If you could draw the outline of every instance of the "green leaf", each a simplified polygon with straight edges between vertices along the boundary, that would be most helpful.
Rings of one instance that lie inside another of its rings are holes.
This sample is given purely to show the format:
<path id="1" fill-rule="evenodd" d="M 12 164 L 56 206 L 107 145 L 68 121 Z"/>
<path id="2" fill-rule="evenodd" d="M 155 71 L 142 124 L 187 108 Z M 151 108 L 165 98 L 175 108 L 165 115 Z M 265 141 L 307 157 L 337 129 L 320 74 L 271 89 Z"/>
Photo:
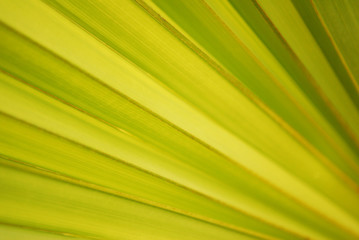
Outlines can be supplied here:
<path id="1" fill-rule="evenodd" d="M 101 1 L 37 0 L 0 0 L 0 219 L 0 234 L 7 239 L 264 239 L 354 239 L 359 238 L 359 127 L 359 105 L 356 37 L 358 33 L 355 1 L 274 1 L 261 0 L 225 1 L 206 0 L 184 1 L 146 0 Z"/>

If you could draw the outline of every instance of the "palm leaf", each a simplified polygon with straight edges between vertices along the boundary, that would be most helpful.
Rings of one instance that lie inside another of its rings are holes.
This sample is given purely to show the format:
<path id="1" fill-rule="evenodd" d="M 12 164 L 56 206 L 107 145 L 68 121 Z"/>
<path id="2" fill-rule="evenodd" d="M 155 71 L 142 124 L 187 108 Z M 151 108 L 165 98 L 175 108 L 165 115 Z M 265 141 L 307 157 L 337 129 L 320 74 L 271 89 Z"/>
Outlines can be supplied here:
<path id="1" fill-rule="evenodd" d="M 354 1 L 314 1 L 264 0 L 223 1 L 209 0 L 181 1 L 149 0 L 94 1 L 46 0 L 0 0 L 0 187 L 0 234 L 5 239 L 344 239 L 359 239 L 359 198 L 358 194 L 359 172 L 358 50 L 356 40 L 359 33 L 358 19 L 355 14 L 358 4 Z"/>

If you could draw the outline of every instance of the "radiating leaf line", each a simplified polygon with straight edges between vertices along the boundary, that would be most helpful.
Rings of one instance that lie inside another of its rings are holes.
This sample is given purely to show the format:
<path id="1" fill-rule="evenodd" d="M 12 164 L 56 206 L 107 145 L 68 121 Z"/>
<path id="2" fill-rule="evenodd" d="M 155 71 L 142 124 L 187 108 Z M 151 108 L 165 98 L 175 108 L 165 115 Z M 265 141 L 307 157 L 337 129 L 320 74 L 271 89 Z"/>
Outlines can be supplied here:
<path id="1" fill-rule="evenodd" d="M 100 80 L 64 59 L 58 55 L 52 52 L 41 45 L 29 39 L 33 43 L 54 55 L 55 57 L 60 59 L 70 65 L 74 67 L 87 75 L 94 80 L 113 91 L 115 93 L 119 95 L 143 110 L 149 113 L 161 121 L 175 129 L 185 135 L 199 143 L 210 150 L 234 163 L 237 165 L 236 161 L 235 161 L 228 156 L 218 150 L 214 147 L 207 143 L 166 119 L 137 102 L 119 91 L 104 83 Z M 144 71 L 139 66 L 117 51 L 105 42 L 71 19 L 68 20 L 72 22 L 92 37 L 101 43 L 117 55 L 124 59 L 129 63 L 133 64 L 139 71 Z M 95 116 L 77 107 L 53 95 L 30 84 L 29 85 L 41 91 L 50 96 L 60 100 L 64 103 L 69 105 L 91 116 Z M 189 104 L 192 104 L 168 87 L 160 82 L 157 82 L 172 94 Z M 260 149 L 244 139 L 245 142 L 257 151 L 266 156 L 269 157 L 267 154 Z M 144 72 L 154 81 L 157 79 L 148 72 Z M 112 124 L 102 119 L 98 119 L 112 126 Z M 61 12 L 56 9 L 55 10 L 64 16 L 66 16 Z M 17 79 L 27 84 L 28 83 L 18 78 Z M 10 74 L 9 72 L 5 74 Z M 12 75 L 12 77 L 17 78 Z M 117 126 L 114 127 L 118 128 Z"/>
<path id="2" fill-rule="evenodd" d="M 193 136 L 192 137 L 193 139 Z"/>
<path id="3" fill-rule="evenodd" d="M 356 152 L 359 147 L 359 139 L 353 134 L 351 129 L 343 118 L 333 105 L 330 100 L 325 94 L 320 87 L 316 82 L 314 78 L 301 61 L 287 42 L 280 32 L 273 23 L 257 1 L 258 0 L 252 0 L 255 5 L 262 14 L 264 18 L 273 29 L 274 31 L 285 45 L 293 56 L 293 57 L 297 62 L 307 76 L 307 78 L 314 89 L 325 105 L 330 111 L 331 115 L 334 116 L 335 120 L 341 127 L 345 131 L 346 135 L 352 140 L 348 140 L 349 144 L 355 143 L 355 148 Z M 324 108 L 318 108 L 323 109 Z"/>
<path id="4" fill-rule="evenodd" d="M 349 82 L 354 81 L 354 87 L 351 83 L 348 89 L 348 92 L 354 95 L 357 103 L 359 98 L 357 86 L 359 85 L 358 80 L 358 70 L 356 66 L 358 65 L 357 57 L 358 51 L 357 45 L 359 20 L 356 13 L 358 10 L 358 5 L 356 1 L 347 0 L 339 1 L 319 1 L 317 0 L 312 2 L 314 3 L 313 11 L 317 10 L 326 26 L 324 26 L 320 23 L 320 19 L 318 19 L 319 22 L 324 31 L 328 31 L 330 35 L 329 38 L 335 43 L 331 43 L 335 49 L 337 48 L 345 62 L 353 77 Z M 314 15 L 318 15 L 315 11 Z M 338 56 L 338 57 L 341 62 L 340 56 Z"/>
<path id="5" fill-rule="evenodd" d="M 126 198 L 170 211 L 217 225 L 236 231 L 244 233 L 265 239 L 272 239 L 271 237 L 264 235 L 236 226 L 203 216 L 183 210 L 168 206 L 164 204 L 158 203 L 139 197 L 132 196 L 128 194 L 122 193 L 117 190 L 102 186 L 79 179 L 51 170 L 15 159 L 11 157 L 0 154 L 0 158 L 1 158 L 36 169 L 40 171 L 48 173 L 52 176 L 58 176 L 62 179 L 68 179 L 69 182 L 76 184 L 84 185 L 86 187 L 101 191 L 114 195 Z M 212 197 L 197 191 L 189 187 L 176 182 L 148 170 L 132 164 L 128 162 L 87 146 L 75 141 L 56 134 L 47 130 L 31 124 L 25 121 L 0 111 L 0 115 L 10 118 L 43 132 L 51 135 L 63 141 L 65 141 L 92 152 L 100 155 L 145 173 L 188 191 L 235 211 L 255 219 L 264 223 L 291 234 L 296 235 L 300 238 L 304 238 L 303 237 L 271 222 L 267 222 L 259 217 L 255 216 Z"/>
<path id="6" fill-rule="evenodd" d="M 339 177 L 343 179 L 346 183 L 348 183 L 356 189 L 356 184 L 349 178 L 339 170 L 332 164 L 331 163 L 331 162 L 327 160 L 323 160 L 333 171 L 334 172 L 339 175 Z M 108 47 L 114 51 L 119 54 L 121 53 L 116 52 L 118 51 L 113 50 L 113 48 L 102 41 L 92 34 L 87 31 L 85 30 L 87 29 L 81 28 L 83 29 L 91 35 L 96 38 Z M 122 54 L 121 57 L 123 57 Z M 322 157 L 323 159 L 323 156 Z"/>
<path id="7" fill-rule="evenodd" d="M 351 81 L 355 88 L 358 97 L 359 93 L 359 85 L 355 80 L 355 78 L 349 67 L 338 46 L 328 28 L 327 25 L 324 20 L 317 7 L 315 2 L 313 0 L 309 0 L 314 10 L 317 15 L 319 20 L 323 27 L 328 37 L 337 53 L 339 57 L 342 62 L 344 67 L 348 74 Z"/>
<path id="8" fill-rule="evenodd" d="M 355 169 L 358 167 L 356 163 L 350 158 L 349 160 L 347 156 L 347 161 L 351 163 L 348 164 L 352 166 L 351 168 Z M 322 160 L 328 165 L 332 167 L 330 168 L 333 169 L 333 165 L 328 159 L 324 159 L 326 160 Z M 344 179 L 348 177 L 343 175 L 345 175 L 346 174 L 340 173 L 340 171 L 344 171 L 342 170 L 343 169 L 339 170 L 339 176 L 340 175 L 342 175 L 342 179 L 344 176 Z M 355 187 L 356 183 L 354 181 L 354 185 L 353 182 L 351 183 L 353 186 L 355 191 L 356 188 Z M 334 171 L 337 171 L 338 174 L 338 171 L 336 168 L 339 166 L 334 166 Z M 165 15 L 162 17 L 167 19 L 170 17 L 166 15 Z M 335 164 L 339 163 L 337 162 L 339 161 L 337 160 L 342 161 L 341 157 L 340 159 L 337 159 Z M 167 12 L 164 10 L 168 10 L 168 8 L 163 8 L 162 11 Z M 153 2 L 160 3 L 164 3 L 161 1 L 155 1 Z M 330 154 L 326 153 L 326 157 L 330 156 Z M 346 179 L 349 180 L 349 184 L 353 179 Z M 313 140 L 312 138 L 312 142 L 316 142 Z M 218 58 L 217 61 L 220 61 Z M 184 31 L 182 28 L 182 32 Z M 186 34 L 190 34 L 190 32 Z M 170 6 L 172 5 L 170 4 L 169 4 Z M 164 12 L 160 13 L 163 14 L 163 13 Z M 193 19 L 190 20 L 193 21 Z M 327 147 L 326 147 L 327 149 L 329 148 Z M 348 173 L 348 171 L 345 172 Z M 353 176 L 352 174 L 351 178 Z M 189 19 L 188 21 L 190 21 Z M 340 152 L 342 152 L 341 150 Z M 177 17 L 178 19 L 178 16 Z"/>
<path id="9" fill-rule="evenodd" d="M 307 80 L 306 79 L 311 77 L 308 71 L 285 41 L 281 35 L 265 14 L 254 4 L 252 0 L 244 1 L 240 3 L 235 1 L 230 1 L 231 6 L 242 16 L 243 16 L 247 23 L 250 23 L 250 27 L 254 30 L 255 34 L 260 38 L 282 66 L 289 72 L 297 85 L 307 96 L 315 105 L 316 107 L 322 114 L 327 119 L 343 138 L 347 144 L 349 144 L 354 152 L 358 153 L 358 148 L 354 146 L 352 140 L 348 140 L 348 136 L 344 136 L 340 129 L 330 116 L 332 115 L 327 110 L 325 105 L 321 104 L 321 100 L 318 100 L 315 91 L 313 91 L 311 85 L 306 84 Z M 305 1 L 300 2 L 294 1 L 298 5 L 305 5 Z M 251 21 L 254 16 L 256 17 L 253 23 Z"/>
<path id="10" fill-rule="evenodd" d="M 169 2 L 165 0 L 80 1 L 62 0 L 0 0 L 0 137 L 0 235 L 6 239 L 132 239 L 185 240 L 216 239 L 220 240 L 283 239 L 359 239 L 359 131 L 356 127 L 359 116 L 358 74 L 355 39 L 358 35 L 359 19 L 354 15 L 359 6 L 348 0 L 342 2 L 314 0 L 295 1 L 278 0 L 276 6 L 269 0 L 202 0 Z"/>
<path id="11" fill-rule="evenodd" d="M 111 200 L 112 204 L 118 204 L 122 203 L 123 204 L 132 206 L 136 206 L 140 208 L 148 210 L 153 213 L 157 212 L 157 214 L 163 214 L 167 215 L 170 214 L 174 214 L 162 209 L 161 209 L 141 203 L 136 202 L 132 200 L 129 200 L 125 198 L 119 198 L 115 196 L 104 193 L 95 189 L 94 190 L 86 187 L 71 183 L 71 182 L 67 183 L 62 181 L 64 179 L 61 175 L 56 175 L 51 177 L 49 173 L 45 173 L 46 176 L 40 175 L 45 172 L 40 172 L 39 170 L 34 168 L 30 168 L 24 165 L 20 165 L 13 162 L 10 162 L 5 160 L 1 160 L 1 168 L 5 167 L 10 170 L 11 168 L 11 172 L 18 171 L 28 176 L 31 176 L 32 180 L 41 178 L 42 181 L 41 184 L 55 185 L 61 186 L 68 189 L 76 189 L 80 192 L 90 194 L 96 199 L 96 196 L 101 196 L 101 198 Z M 207 230 L 212 228 L 210 226 L 216 227 L 216 229 L 223 233 L 226 233 L 227 237 L 223 237 L 226 239 L 232 239 L 227 236 L 235 236 L 239 237 L 240 235 L 244 239 L 254 239 L 246 235 L 241 234 L 238 236 L 236 235 L 240 233 L 230 230 L 224 229 L 208 223 L 200 221 L 177 214 L 176 216 L 185 221 L 198 224 L 200 228 L 201 226 L 206 226 Z M 9 173 L 10 174 L 6 174 L 2 176 L 1 175 L 2 179 L 9 178 L 13 177 L 13 174 Z M 155 216 L 149 216 L 154 220 L 158 222 L 164 221 L 162 219 L 155 219 Z M 112 237 L 101 237 L 101 239 L 119 239 Z M 75 201 L 77 196 L 71 196 L 70 200 Z M 17 183 L 8 182 L 6 186 L 14 184 L 15 187 Z M 90 205 L 99 204 L 92 201 L 93 202 L 89 201 Z M 137 226 L 142 228 L 144 231 L 146 229 L 145 225 L 141 226 Z M 3 201 L 4 205 L 9 205 L 9 202 Z M 110 204 L 107 209 L 114 209 Z M 111 216 L 118 219 L 119 215 L 115 215 Z M 33 188 L 33 185 L 28 185 L 27 188 Z M 183 228 L 184 226 L 178 225 L 179 228 Z M 30 192 L 30 194 L 36 194 L 36 192 Z M 65 194 L 64 199 L 69 198 Z M 116 235 L 121 235 L 122 233 L 121 231 Z M 105 235 L 113 235 L 113 232 Z M 13 190 L 18 191 L 18 187 Z M 105 210 L 107 205 L 103 205 Z M 65 213 L 65 218 L 68 212 L 63 212 Z M 192 229 L 192 233 L 194 230 L 198 232 L 196 229 Z M 79 212 L 83 211 L 80 207 Z M 34 206 L 35 205 L 36 201 L 33 201 Z M 123 225 L 127 222 L 122 222 Z M 94 232 L 89 229 L 89 232 Z M 90 222 L 94 220 L 93 217 Z M 80 199 L 83 201 L 86 199 Z M 172 235 L 173 237 L 173 233 L 169 233 Z M 177 236 L 175 239 L 179 239 Z M 53 214 L 54 212 L 49 211 Z M 121 209 L 125 211 L 125 209 Z M 190 239 L 194 239 L 193 237 Z M 4 169 L 1 170 L 4 171 Z M 76 217 L 76 215 L 73 216 Z M 171 219 L 174 220 L 174 218 Z"/>
<path id="12" fill-rule="evenodd" d="M 55 136 L 66 140 L 72 142 L 85 148 L 98 153 L 105 156 L 130 166 L 160 178 L 171 183 L 181 187 L 185 189 L 205 197 L 220 204 L 230 208 L 234 210 L 245 214 L 259 220 L 267 223 L 285 231 L 291 232 L 280 226 L 277 226 L 272 223 L 270 223 L 256 216 L 249 214 L 244 211 L 230 205 L 207 195 L 199 192 L 188 187 L 180 184 L 172 180 L 163 177 L 159 175 L 149 171 L 145 169 L 139 168 L 138 166 L 132 165 L 132 164 L 113 157 L 102 152 L 91 148 L 69 139 L 67 139 L 63 137 L 48 131 L 44 129 L 39 128 L 40 130 L 51 134 Z M 277 189 L 271 185 L 269 184 L 270 186 L 279 191 L 283 193 L 282 191 Z M 25 123 L 27 123 L 22 120 L 18 119 L 17 120 Z M 6 115 L 8 115 L 4 113 L 0 114 Z M 268 184 L 265 179 L 264 182 Z M 258 175 L 254 174 L 252 175 L 256 176 Z M 288 197 L 293 200 L 290 196 Z M 14 118 L 13 116 L 10 117 Z"/>
<path id="13" fill-rule="evenodd" d="M 288 98 L 298 109 L 319 131 L 323 137 L 327 139 L 331 146 L 335 148 L 351 167 L 359 170 L 357 163 L 346 154 L 342 150 L 332 138 L 322 129 L 320 125 L 316 123 L 312 117 L 307 113 L 305 109 L 301 107 L 299 103 L 294 99 L 276 79 L 269 71 L 265 66 L 261 64 L 259 60 L 231 30 L 216 14 L 204 0 L 200 0 L 210 11 L 218 20 L 223 26 L 250 55 L 257 63 L 267 74 L 272 80 L 275 84 Z M 314 155 L 321 161 L 325 164 L 334 172 L 347 183 L 353 186 L 355 190 L 358 190 L 359 188 L 358 184 L 352 179 L 350 178 L 341 170 L 334 164 L 332 163 L 330 159 L 313 146 L 311 145 L 307 147 L 311 150 L 307 150 Z M 309 145 L 309 141 L 304 138 L 304 136 L 300 138 L 306 141 Z"/>
<path id="14" fill-rule="evenodd" d="M 113 92 L 124 98 L 128 101 L 134 104 L 134 105 L 147 112 L 166 124 L 167 124 L 181 133 L 185 135 L 194 140 L 211 151 L 215 152 L 215 154 L 219 155 L 228 161 L 236 166 L 241 168 L 245 170 L 267 184 L 271 185 L 267 181 L 243 166 L 239 164 L 234 160 L 229 157 L 212 146 L 211 146 L 194 136 L 163 118 L 125 95 L 108 85 L 104 83 L 95 77 L 69 62 L 65 59 L 51 51 L 50 51 L 43 46 L 30 39 L 27 38 L 20 33 L 5 24 L 0 21 L 1 24 L 17 34 L 30 41 L 34 44 L 43 49 L 52 55 L 74 68 L 87 76 L 93 80 L 99 83 Z M 23 80 L 4 70 L 0 70 L 0 71 L 11 77 L 16 79 L 21 82 L 55 99 L 60 101 L 65 104 L 94 118 L 94 115 L 69 103 L 68 102 L 45 91 Z M 95 117 L 95 119 L 103 122 L 107 125 L 114 127 L 114 125 L 105 120 L 101 119 L 101 120 Z M 115 128 L 116 130 L 120 130 L 116 125 Z"/>
<path id="15" fill-rule="evenodd" d="M 48 229 L 44 229 L 33 227 L 28 226 L 24 225 L 20 225 L 12 223 L 8 223 L 0 221 L 0 228 L 1 226 L 6 227 L 10 227 L 24 229 L 37 232 L 43 233 L 47 233 L 65 237 L 67 239 L 82 239 L 97 240 L 101 240 L 98 238 L 96 238 L 88 236 L 74 234 L 67 232 L 61 232 L 53 231 Z"/>
<path id="16" fill-rule="evenodd" d="M 310 1 L 303 1 L 300 3 L 296 1 L 291 1 L 297 11 L 301 17 L 307 28 L 309 30 L 322 54 L 327 60 L 338 79 L 340 83 L 357 109 L 359 108 L 359 96 L 355 86 L 352 82 L 353 80 L 350 75 L 333 44 L 333 43 L 320 20 L 319 17 Z M 329 5 L 332 3 L 328 3 Z"/>
<path id="17" fill-rule="evenodd" d="M 352 187 L 356 192 L 359 187 L 357 183 L 352 180 L 353 179 L 348 178 L 346 174 L 342 173 L 336 166 L 331 163 L 331 161 L 314 147 L 299 133 L 289 125 L 279 116 L 274 112 L 254 94 L 248 89 L 243 85 L 237 81 L 233 75 L 226 71 L 208 56 L 177 30 L 172 26 L 162 17 L 141 0 L 134 0 L 141 6 L 154 18 L 174 35 L 178 38 L 191 49 L 201 57 L 212 67 L 217 71 L 227 80 L 237 88 L 243 93 L 262 110 L 271 118 L 291 136 L 297 141 L 305 147 L 308 151 L 319 159 L 327 165 L 334 172 L 343 180 Z"/>
<path id="18" fill-rule="evenodd" d="M 260 219 L 260 218 L 244 212 L 244 211 L 229 205 L 225 203 L 211 197 L 199 192 L 180 184 L 175 182 L 172 180 L 164 178 L 161 176 L 147 170 L 139 168 L 139 167 L 123 161 L 116 158 L 116 159 L 111 156 L 97 150 L 90 148 L 72 140 L 67 139 L 65 140 L 73 142 L 76 144 L 101 154 L 114 159 L 121 162 L 145 172 L 170 182 L 181 187 L 191 191 L 197 194 L 199 194 L 211 200 L 219 203 L 227 207 L 229 207 L 235 210 L 265 222 L 269 225 L 269 223 L 264 220 Z M 267 181 L 249 170 L 248 170 L 244 168 L 245 170 L 261 180 L 283 194 L 288 195 L 286 196 L 290 199 L 295 200 L 297 203 L 297 199 L 294 199 L 281 190 L 267 182 Z M 44 129 L 41 129 L 41 130 L 52 134 L 58 137 L 62 138 L 64 137 L 59 136 Z M 37 88 L 21 80 L 20 81 L 25 83 L 38 90 Z M 312 209 L 309 208 L 309 209 L 317 214 L 319 214 L 317 212 Z M 286 231 L 283 227 L 280 227 L 276 226 L 276 227 Z M 49 96 L 53 97 L 52 95 L 45 92 Z M 304 206 L 308 208 L 305 204 L 300 203 Z M 64 100 L 60 101 L 69 104 L 64 101 Z M 5 72 L 5 74 L 10 74 Z M 19 119 L 18 119 L 20 121 L 24 121 Z M 55 97 L 56 99 L 61 100 L 59 99 Z M 45 91 L 39 90 L 43 92 Z M 74 106 L 69 105 L 72 107 Z M 271 222 L 270 224 L 273 225 Z M 0 113 L 3 114 L 5 113 Z"/>
<path id="19" fill-rule="evenodd" d="M 47 169 L 20 161 L 0 154 L 0 159 L 7 161 L 9 161 L 9 165 L 16 168 L 20 165 L 24 166 L 25 170 L 31 172 L 36 172 L 36 174 L 45 176 L 51 178 L 57 179 L 64 182 L 97 191 L 117 197 L 123 198 L 143 204 L 162 209 L 173 213 L 178 214 L 201 221 L 234 231 L 254 237 L 259 239 L 272 240 L 276 239 L 268 236 L 242 228 L 226 223 L 213 219 L 212 219 L 179 209 L 169 206 L 164 205 L 159 203 L 150 201 L 145 199 L 128 194 L 109 188 L 85 181 L 83 180 L 68 176 L 64 174 Z"/>

